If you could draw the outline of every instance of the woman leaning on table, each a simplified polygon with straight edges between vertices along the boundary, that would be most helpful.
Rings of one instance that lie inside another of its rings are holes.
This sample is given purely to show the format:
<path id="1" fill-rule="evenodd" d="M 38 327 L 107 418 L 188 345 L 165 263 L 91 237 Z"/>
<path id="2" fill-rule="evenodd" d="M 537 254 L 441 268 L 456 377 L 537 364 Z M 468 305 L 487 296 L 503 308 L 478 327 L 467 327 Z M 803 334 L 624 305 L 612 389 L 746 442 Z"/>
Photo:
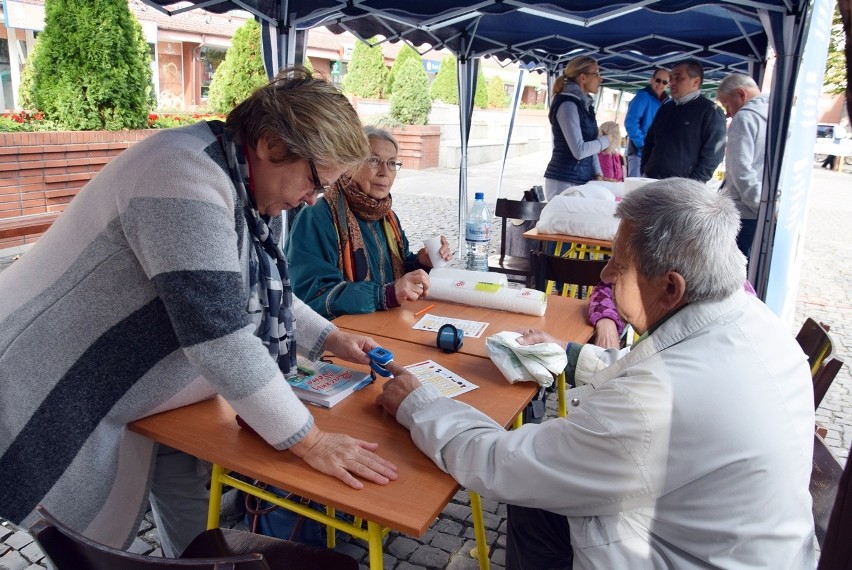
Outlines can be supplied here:
<path id="1" fill-rule="evenodd" d="M 343 333 L 291 294 L 287 260 L 276 243 L 281 231 L 281 212 L 303 202 L 314 203 L 316 192 L 370 154 L 356 112 L 332 84 L 312 77 L 304 68 L 290 68 L 238 105 L 224 121 L 203 122 L 157 133 L 117 156 L 77 195 L 51 229 L 22 258 L 0 273 L 0 467 L 4 480 L 0 497 L 0 515 L 24 526 L 35 521 L 34 509 L 40 502 L 59 519 L 95 541 L 120 548 L 131 544 L 149 496 L 165 555 L 176 556 L 206 526 L 207 492 L 196 459 L 127 431 L 126 424 L 144 416 L 196 402 L 219 393 L 273 447 L 291 452 L 315 468 L 360 489 L 363 485 L 356 477 L 384 485 L 396 477 L 394 466 L 373 453 L 377 445 L 319 429 L 284 378 L 295 366 L 296 347 L 311 358 L 328 349 L 343 359 L 367 364 L 366 351 L 377 345 L 370 338 Z"/>
<path id="2" fill-rule="evenodd" d="M 287 256 L 290 261 L 295 293 L 321 315 L 331 318 L 346 314 L 360 314 L 395 308 L 406 302 L 416 301 L 428 292 L 429 278 L 427 271 L 433 268 L 425 248 L 421 248 L 416 254 L 409 251 L 409 242 L 392 207 L 391 189 L 402 164 L 398 159 L 398 142 L 387 130 L 368 126 L 363 129 L 370 143 L 371 155 L 351 176 L 343 175 L 313 207 L 303 209 L 295 219 L 287 246 Z M 442 235 L 440 253 L 443 259 L 450 260 L 451 254 L 447 240 Z"/>
<path id="3" fill-rule="evenodd" d="M 601 82 L 600 69 L 593 57 L 581 56 L 568 61 L 562 75 L 554 81 L 553 94 L 549 116 L 553 137 L 553 150 L 551 159 L 545 171 L 545 196 L 549 201 L 568 187 L 584 184 L 594 179 L 603 179 L 597 155 L 609 146 L 609 139 L 606 135 L 599 136 L 593 101 L 591 94 L 597 93 Z"/>

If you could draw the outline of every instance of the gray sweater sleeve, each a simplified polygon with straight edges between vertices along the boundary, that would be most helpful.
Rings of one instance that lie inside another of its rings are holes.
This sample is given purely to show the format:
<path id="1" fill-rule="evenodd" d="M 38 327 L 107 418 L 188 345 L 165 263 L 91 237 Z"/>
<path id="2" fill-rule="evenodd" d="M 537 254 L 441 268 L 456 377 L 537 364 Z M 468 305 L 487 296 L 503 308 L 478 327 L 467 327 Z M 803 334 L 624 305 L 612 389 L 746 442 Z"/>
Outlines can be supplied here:
<path id="1" fill-rule="evenodd" d="M 609 140 L 607 136 L 603 135 L 592 141 L 584 141 L 581 132 L 578 112 L 575 104 L 561 104 L 556 113 L 556 117 L 571 152 L 579 160 L 591 156 L 596 155 L 609 145 Z M 596 160 L 594 161 L 596 174 L 601 174 L 600 163 Z"/>

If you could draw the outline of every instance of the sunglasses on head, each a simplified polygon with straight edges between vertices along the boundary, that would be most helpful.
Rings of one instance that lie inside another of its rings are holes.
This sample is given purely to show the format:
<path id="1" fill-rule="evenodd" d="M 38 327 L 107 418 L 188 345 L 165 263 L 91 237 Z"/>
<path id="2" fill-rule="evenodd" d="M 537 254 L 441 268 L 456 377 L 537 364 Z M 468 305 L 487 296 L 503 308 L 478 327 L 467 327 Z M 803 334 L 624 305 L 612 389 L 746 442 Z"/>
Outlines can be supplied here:
<path id="1" fill-rule="evenodd" d="M 670 82 L 667 80 L 662 79 L 658 78 L 656 78 L 653 80 L 657 83 L 661 83 L 662 85 L 666 85 Z"/>

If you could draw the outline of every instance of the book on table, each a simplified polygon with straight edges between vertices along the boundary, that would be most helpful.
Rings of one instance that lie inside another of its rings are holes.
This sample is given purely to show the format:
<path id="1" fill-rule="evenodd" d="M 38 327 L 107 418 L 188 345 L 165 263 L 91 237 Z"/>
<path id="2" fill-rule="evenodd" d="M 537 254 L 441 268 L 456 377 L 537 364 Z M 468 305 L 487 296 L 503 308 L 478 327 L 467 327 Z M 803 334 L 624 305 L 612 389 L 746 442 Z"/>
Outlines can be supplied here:
<path id="1" fill-rule="evenodd" d="M 330 408 L 356 391 L 372 382 L 371 375 L 367 372 L 362 372 L 329 362 L 321 361 L 307 363 L 300 360 L 297 376 L 286 379 L 296 394 L 302 401 L 323 407 Z"/>

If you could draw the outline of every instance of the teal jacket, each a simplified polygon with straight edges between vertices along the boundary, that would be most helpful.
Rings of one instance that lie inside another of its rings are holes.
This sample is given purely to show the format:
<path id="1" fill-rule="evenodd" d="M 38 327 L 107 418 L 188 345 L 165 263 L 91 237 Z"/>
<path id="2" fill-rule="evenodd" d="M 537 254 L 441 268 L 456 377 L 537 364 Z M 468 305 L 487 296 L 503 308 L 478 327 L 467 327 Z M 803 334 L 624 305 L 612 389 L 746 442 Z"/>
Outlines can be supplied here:
<path id="1" fill-rule="evenodd" d="M 313 206 L 304 208 L 296 217 L 286 244 L 286 253 L 290 266 L 291 283 L 296 296 L 320 314 L 329 319 L 346 314 L 362 314 L 394 307 L 395 295 L 391 301 L 390 307 L 385 292 L 385 286 L 394 282 L 388 244 L 380 221 L 371 222 L 358 219 L 367 255 L 372 281 L 348 282 L 338 266 L 340 242 L 332 220 L 330 207 L 323 197 Z M 405 233 L 401 229 L 404 255 L 404 271 L 409 272 L 422 267 L 416 260 L 416 254 L 409 251 L 409 244 Z"/>

